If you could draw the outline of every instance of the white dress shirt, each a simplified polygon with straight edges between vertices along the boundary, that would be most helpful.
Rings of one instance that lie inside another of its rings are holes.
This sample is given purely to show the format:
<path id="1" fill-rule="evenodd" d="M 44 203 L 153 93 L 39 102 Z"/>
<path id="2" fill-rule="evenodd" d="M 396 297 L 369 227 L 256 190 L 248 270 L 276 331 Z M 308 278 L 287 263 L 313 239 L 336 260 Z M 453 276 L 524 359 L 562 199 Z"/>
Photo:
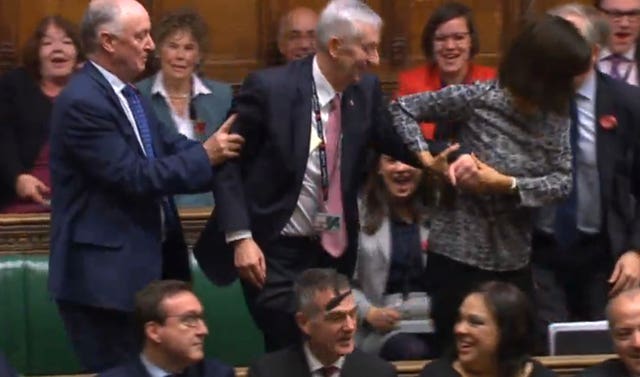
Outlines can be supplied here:
<path id="1" fill-rule="evenodd" d="M 324 377 L 322 370 L 324 366 L 315 356 L 311 351 L 307 342 L 305 342 L 303 346 L 304 353 L 311 376 L 312 377 Z M 341 356 L 331 365 L 338 368 L 338 372 L 330 377 L 336 377 L 340 375 L 345 360 L 345 356 Z"/>
<path id="2" fill-rule="evenodd" d="M 160 94 L 164 99 L 169 109 L 173 121 L 178 132 L 190 139 L 194 140 L 196 139 L 195 135 L 193 122 L 188 114 L 184 117 L 176 113 L 173 109 L 170 103 L 170 99 L 162 80 L 163 74 L 161 71 L 156 74 L 151 90 L 151 94 Z M 212 93 L 210 89 L 206 87 L 197 75 L 193 74 L 192 77 L 192 83 L 193 87 L 191 101 L 199 95 L 206 95 Z"/>
<path id="3" fill-rule="evenodd" d="M 149 360 L 142 354 L 140 354 L 140 359 L 143 365 L 148 373 L 150 377 L 165 377 L 173 375 L 172 373 L 166 371 L 159 367 L 154 364 Z"/>
<path id="4" fill-rule="evenodd" d="M 632 85 L 638 85 L 638 79 L 637 64 L 635 60 L 636 47 L 634 45 L 631 49 L 622 55 L 627 59 L 627 61 L 621 62 L 618 67 L 621 77 L 625 79 L 624 81 Z M 609 74 L 611 70 L 611 65 L 612 63 L 609 57 L 614 54 L 607 48 L 603 48 L 600 52 L 598 59 L 598 69 L 605 74 Z"/>

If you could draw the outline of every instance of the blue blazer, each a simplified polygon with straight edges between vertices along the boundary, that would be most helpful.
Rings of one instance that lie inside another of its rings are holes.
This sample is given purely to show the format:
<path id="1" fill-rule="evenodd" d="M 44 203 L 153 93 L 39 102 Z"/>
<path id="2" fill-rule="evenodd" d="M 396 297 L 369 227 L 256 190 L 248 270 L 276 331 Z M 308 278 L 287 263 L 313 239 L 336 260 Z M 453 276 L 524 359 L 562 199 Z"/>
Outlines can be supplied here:
<path id="1" fill-rule="evenodd" d="M 220 82 L 198 77 L 202 82 L 212 93 L 197 96 L 193 101 L 198 121 L 205 121 L 205 128 L 203 134 L 196 137 L 202 142 L 217 130 L 226 119 L 231 106 L 232 94 L 232 89 L 230 85 Z M 169 106 L 163 96 L 158 93 L 152 94 L 152 88 L 158 74 L 136 83 L 141 94 L 149 99 L 158 118 L 164 126 L 170 127 L 176 129 Z M 185 207 L 205 207 L 214 205 L 213 193 L 209 192 L 207 193 L 184 195 L 176 195 L 175 198 L 176 205 L 180 208 Z"/>
<path id="2" fill-rule="evenodd" d="M 112 87 L 92 63 L 88 61 L 56 99 L 51 120 L 51 154 L 52 204 L 49 271 L 49 289 L 55 299 L 104 308 L 132 311 L 134 294 L 152 280 L 162 278 L 190 279 L 188 255 L 179 224 L 169 229 L 166 222 L 163 242 L 161 211 L 161 200 L 168 200 L 176 216 L 175 206 L 171 198 L 171 194 L 204 191 L 212 186 L 212 168 L 201 144 L 161 126 L 146 99 L 142 99 L 152 137 L 156 159 L 150 160 L 145 157 L 131 126 Z"/>
<path id="3" fill-rule="evenodd" d="M 297 60 L 286 65 L 254 72 L 247 78 L 234 102 L 238 117 L 232 128 L 246 139 L 241 158 L 230 160 L 220 166 L 214 186 L 217 205 L 194 249 L 194 254 L 207 277 L 217 284 L 229 284 L 236 279 L 232 247 L 225 242 L 225 232 L 247 229 L 252 231 L 253 238 L 264 251 L 269 243 L 276 239 L 292 215 L 300 193 L 309 154 L 311 123 L 312 57 Z M 339 271 L 351 277 L 355 264 L 359 228 L 358 221 L 357 197 L 367 166 L 367 157 L 371 147 L 402 160 L 418 164 L 414 156 L 406 147 L 393 128 L 377 77 L 365 73 L 359 82 L 348 87 L 343 93 L 341 106 L 343 139 L 341 158 L 341 179 L 345 222 L 349 244 L 344 254 L 337 263 Z"/>
<path id="4" fill-rule="evenodd" d="M 182 377 L 235 377 L 235 372 L 233 368 L 216 360 L 211 358 L 207 358 L 199 363 L 189 367 L 186 371 L 179 375 Z M 150 377 L 149 374 L 142 363 L 139 358 L 136 358 L 132 361 L 99 374 L 98 377 Z"/>

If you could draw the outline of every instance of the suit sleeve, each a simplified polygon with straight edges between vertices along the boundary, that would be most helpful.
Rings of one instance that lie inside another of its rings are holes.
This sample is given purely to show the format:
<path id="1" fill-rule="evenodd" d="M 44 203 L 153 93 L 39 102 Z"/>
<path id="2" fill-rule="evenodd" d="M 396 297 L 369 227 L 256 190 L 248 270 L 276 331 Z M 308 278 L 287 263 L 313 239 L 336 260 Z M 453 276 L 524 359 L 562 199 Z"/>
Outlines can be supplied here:
<path id="1" fill-rule="evenodd" d="M 633 215 L 628 232 L 628 250 L 640 250 L 640 138 L 640 100 L 637 96 L 640 91 L 633 89 L 634 96 L 628 96 L 628 100 L 633 102 L 628 106 L 631 122 L 629 132 L 628 142 L 630 142 L 631 157 L 630 168 L 632 198 L 629 201 L 629 205 L 633 205 Z"/>
<path id="2" fill-rule="evenodd" d="M 241 172 L 244 164 L 253 158 L 260 146 L 266 114 L 266 91 L 257 74 L 250 74 L 243 84 L 238 95 L 235 99 L 231 112 L 237 114 L 237 119 L 232 127 L 232 131 L 244 136 L 245 144 L 240 158 L 226 161 L 217 170 L 214 185 L 214 196 L 216 200 L 216 215 L 219 219 L 218 223 L 222 231 L 226 233 L 249 230 L 251 229 L 251 221 L 249 217 L 244 185 Z"/>
<path id="3" fill-rule="evenodd" d="M 8 187 L 14 192 L 15 182 L 18 175 L 24 172 L 24 167 L 20 160 L 18 150 L 18 144 L 16 139 L 15 128 L 19 126 L 16 123 L 14 99 L 16 94 L 14 86 L 11 80 L 11 76 L 8 74 L 0 78 L 0 161 L 3 161 L 0 165 L 0 185 Z"/>
<path id="4" fill-rule="evenodd" d="M 128 144 L 110 116 L 98 105 L 92 102 L 83 100 L 76 100 L 71 102 L 59 117 L 59 121 L 63 127 L 63 137 L 65 149 L 71 153 L 82 169 L 94 179 L 110 187 L 114 190 L 136 196 L 153 195 L 167 195 L 208 189 L 212 175 L 210 164 L 203 147 L 196 142 L 175 154 L 154 159 L 148 159 L 140 155 Z"/>
<path id="5" fill-rule="evenodd" d="M 379 152 L 391 156 L 396 159 L 417 167 L 423 167 L 414 154 L 410 151 L 392 125 L 392 120 L 387 107 L 383 99 L 382 90 L 379 82 L 376 76 L 373 84 L 372 103 L 372 113 L 374 146 Z"/>

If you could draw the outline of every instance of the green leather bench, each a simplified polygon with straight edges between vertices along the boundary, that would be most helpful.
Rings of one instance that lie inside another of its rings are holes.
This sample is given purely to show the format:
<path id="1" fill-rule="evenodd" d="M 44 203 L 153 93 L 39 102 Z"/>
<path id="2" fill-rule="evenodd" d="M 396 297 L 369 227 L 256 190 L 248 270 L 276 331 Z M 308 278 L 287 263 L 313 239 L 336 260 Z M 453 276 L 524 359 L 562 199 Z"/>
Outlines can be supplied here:
<path id="1" fill-rule="evenodd" d="M 18 237 L 15 232 L 9 235 L 11 229 L 0 218 L 0 348 L 19 372 L 25 375 L 56 375 L 80 373 L 81 369 L 70 347 L 56 308 L 47 291 L 48 256 L 44 239 L 34 241 L 32 235 L 38 232 L 23 224 L 13 229 L 23 228 L 27 238 Z M 205 309 L 209 333 L 206 344 L 206 353 L 235 366 L 246 366 L 257 356 L 263 353 L 262 337 L 249 316 L 239 283 L 223 288 L 216 287 L 209 282 L 194 263 L 194 287 L 197 295 L 202 301 Z M 191 240 L 197 234 L 196 227 L 191 227 L 187 224 L 184 231 Z M 15 244 L 20 250 L 31 244 L 35 251 L 17 251 Z"/>

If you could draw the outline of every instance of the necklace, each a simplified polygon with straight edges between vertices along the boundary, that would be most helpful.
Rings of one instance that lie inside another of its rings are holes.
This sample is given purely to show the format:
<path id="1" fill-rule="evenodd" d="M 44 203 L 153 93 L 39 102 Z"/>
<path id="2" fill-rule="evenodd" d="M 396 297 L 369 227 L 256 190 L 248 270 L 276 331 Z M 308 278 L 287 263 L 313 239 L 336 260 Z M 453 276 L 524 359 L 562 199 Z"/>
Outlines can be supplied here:
<path id="1" fill-rule="evenodd" d="M 185 99 L 189 98 L 189 94 L 182 94 L 174 95 L 168 94 L 168 97 L 171 99 Z"/>

